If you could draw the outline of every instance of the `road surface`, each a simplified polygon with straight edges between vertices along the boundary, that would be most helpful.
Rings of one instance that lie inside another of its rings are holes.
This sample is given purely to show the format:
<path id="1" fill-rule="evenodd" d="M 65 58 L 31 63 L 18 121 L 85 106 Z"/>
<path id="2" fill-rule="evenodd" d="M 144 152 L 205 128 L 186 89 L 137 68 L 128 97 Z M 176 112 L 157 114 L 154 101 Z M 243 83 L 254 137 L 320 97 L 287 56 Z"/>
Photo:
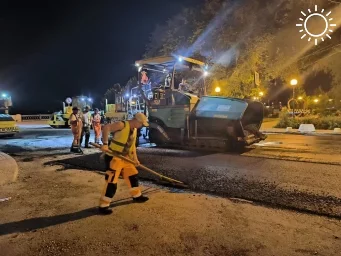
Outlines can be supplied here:
<path id="1" fill-rule="evenodd" d="M 138 149 L 140 162 L 164 174 L 185 182 L 194 191 L 209 193 L 231 197 L 237 197 L 270 205 L 334 217 L 341 218 L 341 149 L 340 145 L 341 136 L 317 136 L 270 134 L 267 140 L 251 147 L 243 154 L 202 153 L 190 151 L 152 147 L 148 144 L 144 144 Z M 5 152 L 13 154 L 29 154 L 33 157 L 45 154 L 56 154 L 55 149 L 67 154 L 72 138 L 69 130 L 65 129 L 59 130 L 47 128 L 34 129 L 30 128 L 22 130 L 17 138 L 0 141 L 0 149 Z M 103 164 L 99 160 L 99 156 L 96 149 L 84 149 L 85 156 L 77 157 L 72 157 L 62 160 L 63 164 L 85 168 L 98 170 L 103 168 Z M 147 179 L 156 178 L 142 171 L 141 176 Z"/>
<path id="2" fill-rule="evenodd" d="M 250 147 L 241 155 L 245 156 L 262 157 L 288 160 L 312 162 L 320 163 L 337 164 L 341 165 L 341 135 L 300 135 L 278 134 L 269 134 L 267 140 Z M 0 140 L 0 150 L 11 153 L 16 153 L 26 151 L 50 151 L 56 149 L 65 149 L 71 147 L 72 137 L 70 129 L 54 129 L 41 125 L 23 125 L 19 134 L 14 138 Z M 150 147 L 151 145 L 146 143 L 141 139 L 142 147 Z M 93 141 L 94 137 L 93 131 L 91 131 L 91 136 L 90 140 Z"/>
<path id="3" fill-rule="evenodd" d="M 96 207 L 103 184 L 103 164 L 97 149 L 84 149 L 84 155 L 69 154 L 69 148 L 72 138 L 70 131 L 30 126 L 22 129 L 18 138 L 0 140 L 0 150 L 10 153 L 18 162 L 19 174 L 16 182 L 6 184 L 1 187 L 0 198 L 10 199 L 1 203 L 0 220 L 0 250 L 2 254 L 11 256 L 20 255 L 161 255 L 238 255 L 242 256 L 265 255 L 293 256 L 318 255 L 339 255 L 341 234 L 341 167 L 338 158 L 340 154 L 339 147 L 341 136 L 330 137 L 322 136 L 272 135 L 264 142 L 250 148 L 243 154 L 214 153 L 158 148 L 145 144 L 138 149 L 140 162 L 163 174 L 183 181 L 188 184 L 189 189 L 159 186 L 154 184 L 157 178 L 141 170 L 143 193 L 152 199 L 143 205 L 133 204 L 128 195 L 128 188 L 120 178 L 113 205 L 114 213 L 109 216 L 98 216 Z"/>

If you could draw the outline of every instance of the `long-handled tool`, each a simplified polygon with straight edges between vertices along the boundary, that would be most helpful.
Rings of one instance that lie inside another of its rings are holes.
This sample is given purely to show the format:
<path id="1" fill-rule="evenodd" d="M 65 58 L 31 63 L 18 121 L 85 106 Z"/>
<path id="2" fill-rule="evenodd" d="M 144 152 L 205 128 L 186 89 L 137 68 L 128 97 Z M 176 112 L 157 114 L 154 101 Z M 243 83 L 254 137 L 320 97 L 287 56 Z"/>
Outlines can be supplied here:
<path id="1" fill-rule="evenodd" d="M 185 187 L 187 186 L 182 182 L 168 177 L 160 174 L 143 165 L 139 164 L 138 167 L 155 175 L 156 175 L 162 179 L 172 182 L 180 184 Z M 109 152 L 116 157 L 121 159 L 125 161 L 135 165 L 135 162 L 132 160 L 128 158 L 118 154 L 113 153 L 112 151 L 108 150 L 108 152 Z M 89 144 L 97 148 L 101 148 L 102 147 L 98 144 L 90 142 Z"/>

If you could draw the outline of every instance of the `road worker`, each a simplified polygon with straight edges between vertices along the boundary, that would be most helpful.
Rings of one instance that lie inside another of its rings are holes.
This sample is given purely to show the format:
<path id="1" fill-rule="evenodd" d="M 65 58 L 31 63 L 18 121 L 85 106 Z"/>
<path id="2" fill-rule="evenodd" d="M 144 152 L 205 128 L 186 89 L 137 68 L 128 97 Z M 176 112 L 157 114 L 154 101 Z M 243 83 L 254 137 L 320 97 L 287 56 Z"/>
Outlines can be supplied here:
<path id="1" fill-rule="evenodd" d="M 69 120 L 69 124 L 71 127 L 72 132 L 74 137 L 70 151 L 74 153 L 80 153 L 82 152 L 80 148 L 80 141 L 83 124 L 79 113 L 79 109 L 77 107 L 73 107 L 72 110 L 73 111 L 70 116 Z"/>
<path id="2" fill-rule="evenodd" d="M 97 108 L 95 108 L 94 113 L 92 119 L 92 123 L 95 134 L 95 143 L 99 144 L 100 143 L 101 133 L 101 120 L 102 118 L 99 112 L 99 109 Z"/>
<path id="3" fill-rule="evenodd" d="M 92 122 L 92 117 L 90 112 L 90 107 L 88 106 L 86 106 L 84 110 L 82 115 L 81 116 L 83 124 L 83 126 L 80 141 L 80 145 L 82 144 L 83 140 L 83 136 L 85 136 L 85 148 L 89 148 L 90 131 Z"/>
<path id="4" fill-rule="evenodd" d="M 185 92 L 189 92 L 191 91 L 191 87 L 184 78 L 183 80 L 182 78 L 182 81 L 179 85 L 178 90 L 181 91 Z"/>
<path id="5" fill-rule="evenodd" d="M 137 130 L 143 126 L 149 126 L 147 116 L 141 113 L 137 113 L 132 120 L 120 122 L 116 122 L 112 124 L 108 124 L 103 127 L 102 138 L 103 144 L 101 148 L 106 153 L 104 158 L 106 166 L 105 185 L 100 199 L 99 212 L 103 214 L 108 214 L 112 213 L 110 206 L 111 201 L 114 196 L 117 189 L 117 184 L 119 176 L 122 175 L 125 181 L 130 189 L 130 193 L 134 201 L 141 203 L 148 201 L 148 197 L 143 196 L 138 182 L 138 172 L 136 168 L 140 163 L 137 157 L 136 148 L 136 142 Z M 134 161 L 135 165 L 114 156 L 111 152 L 124 156 Z M 108 139 L 111 132 L 114 135 L 109 146 L 108 145 Z"/>

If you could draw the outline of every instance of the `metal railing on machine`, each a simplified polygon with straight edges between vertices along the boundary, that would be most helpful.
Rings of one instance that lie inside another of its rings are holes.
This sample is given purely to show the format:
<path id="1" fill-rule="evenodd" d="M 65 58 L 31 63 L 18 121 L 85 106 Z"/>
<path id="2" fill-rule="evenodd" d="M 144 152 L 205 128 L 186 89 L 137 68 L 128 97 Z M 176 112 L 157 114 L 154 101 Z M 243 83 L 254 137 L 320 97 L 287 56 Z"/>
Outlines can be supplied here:
<path id="1" fill-rule="evenodd" d="M 23 122 L 28 121 L 46 121 L 48 120 L 53 116 L 49 114 L 39 114 L 37 115 L 21 115 L 21 119 Z"/>

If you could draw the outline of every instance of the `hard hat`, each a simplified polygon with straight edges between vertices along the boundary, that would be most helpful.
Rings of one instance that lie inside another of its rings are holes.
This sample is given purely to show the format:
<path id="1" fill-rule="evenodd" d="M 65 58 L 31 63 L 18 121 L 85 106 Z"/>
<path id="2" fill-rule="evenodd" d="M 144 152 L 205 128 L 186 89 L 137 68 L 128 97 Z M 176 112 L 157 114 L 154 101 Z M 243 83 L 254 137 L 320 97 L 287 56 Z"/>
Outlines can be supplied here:
<path id="1" fill-rule="evenodd" d="M 139 113 L 135 114 L 134 118 L 138 121 L 144 125 L 142 126 L 149 126 L 148 122 L 148 118 L 142 113 Z"/>

